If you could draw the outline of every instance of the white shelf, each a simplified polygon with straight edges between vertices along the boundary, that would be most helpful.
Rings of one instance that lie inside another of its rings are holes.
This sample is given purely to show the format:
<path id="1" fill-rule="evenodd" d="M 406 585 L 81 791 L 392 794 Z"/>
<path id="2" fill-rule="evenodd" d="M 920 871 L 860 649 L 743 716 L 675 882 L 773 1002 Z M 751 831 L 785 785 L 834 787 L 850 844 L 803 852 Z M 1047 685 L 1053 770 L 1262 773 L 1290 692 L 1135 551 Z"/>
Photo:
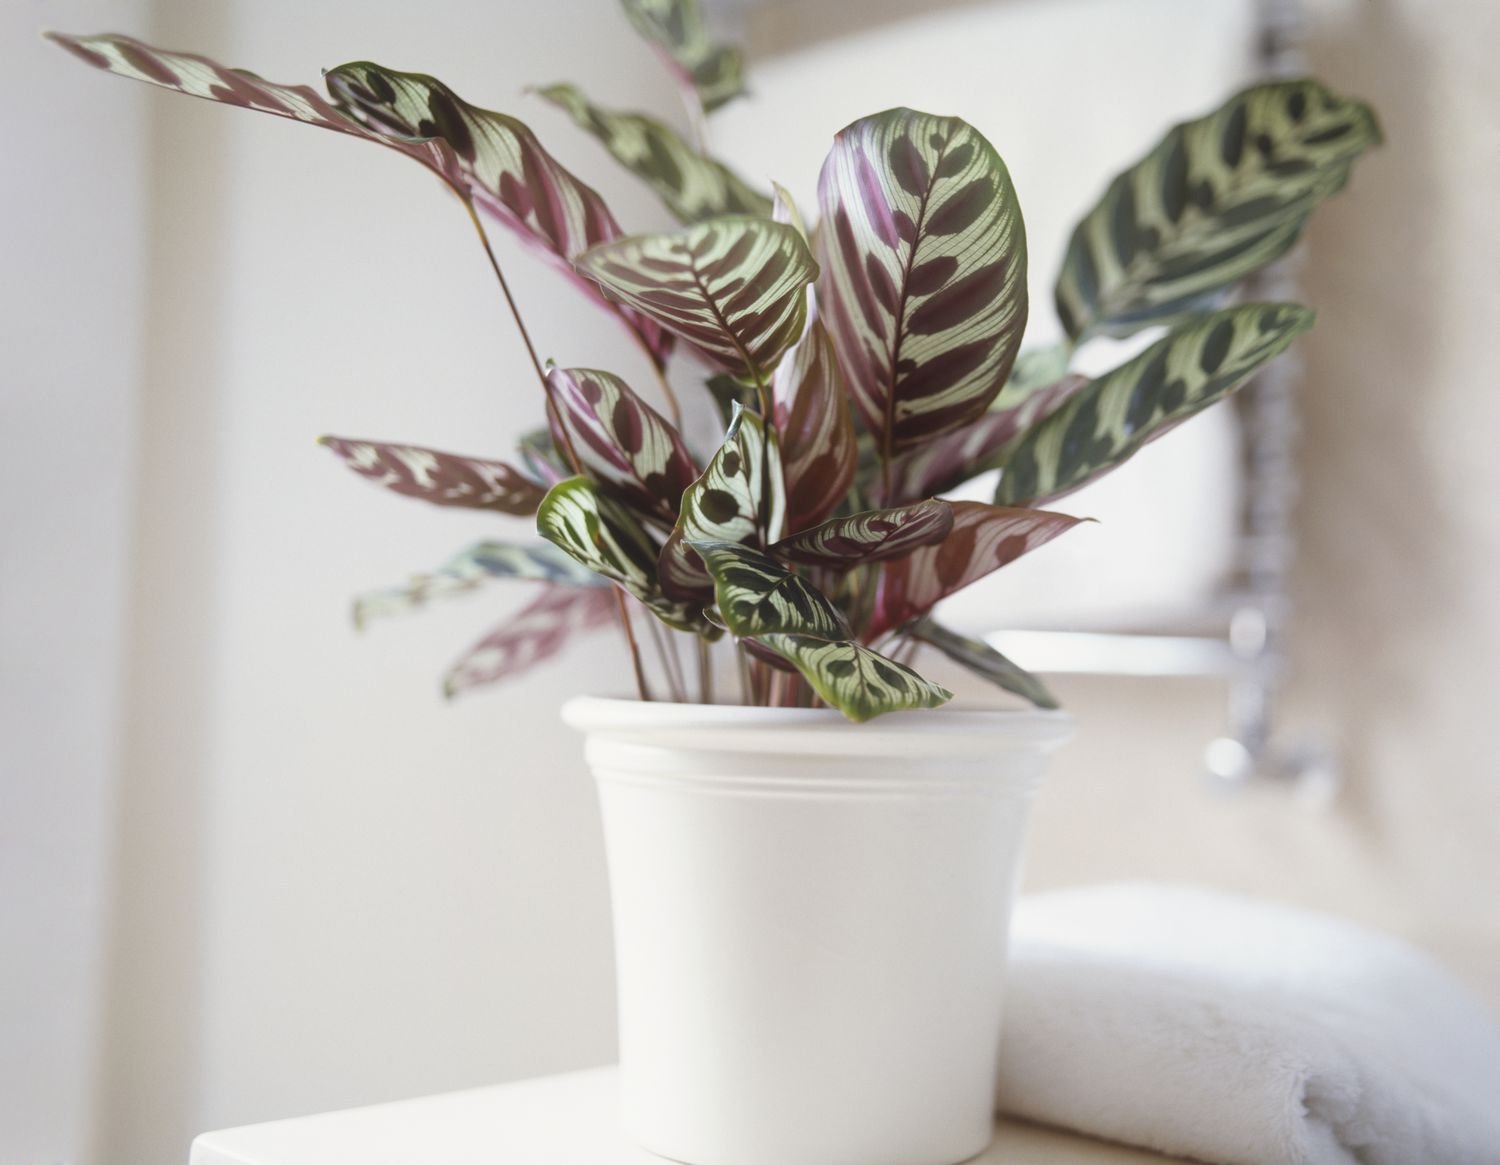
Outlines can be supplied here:
<path id="1" fill-rule="evenodd" d="M 630 1144 L 618 1130 L 616 1069 L 604 1068 L 510 1084 L 204 1134 L 193 1144 L 190 1165 L 661 1165 L 662 1160 Z M 1000 1122 L 995 1143 L 971 1165 L 1161 1165 L 1168 1158 L 1030 1126 Z"/>

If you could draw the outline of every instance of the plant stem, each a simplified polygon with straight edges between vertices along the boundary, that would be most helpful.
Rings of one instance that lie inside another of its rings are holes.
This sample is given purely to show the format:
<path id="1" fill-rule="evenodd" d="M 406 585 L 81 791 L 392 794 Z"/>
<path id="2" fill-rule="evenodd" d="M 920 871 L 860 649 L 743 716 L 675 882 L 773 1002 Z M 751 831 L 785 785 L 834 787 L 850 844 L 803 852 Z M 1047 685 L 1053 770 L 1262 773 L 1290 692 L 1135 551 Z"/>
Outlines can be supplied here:
<path id="1" fill-rule="evenodd" d="M 742 705 L 754 705 L 753 681 L 750 670 L 750 661 L 747 651 L 738 643 L 735 647 L 735 655 L 739 680 Z"/>
<path id="2" fill-rule="evenodd" d="M 631 623 L 623 591 L 617 587 L 613 587 L 619 616 L 629 648 L 639 695 L 642 700 L 649 702 L 654 699 L 649 688 L 642 663 L 639 647 Z"/>
<path id="3" fill-rule="evenodd" d="M 699 688 L 700 702 L 705 705 L 710 705 L 714 703 L 712 661 L 709 642 L 701 637 L 695 637 L 696 641 L 699 678 Z"/>
<path id="4" fill-rule="evenodd" d="M 472 200 L 466 198 L 462 201 L 480 238 L 492 269 L 497 279 L 536 373 L 545 391 L 546 375 L 503 272 L 491 245 L 489 238 Z"/>

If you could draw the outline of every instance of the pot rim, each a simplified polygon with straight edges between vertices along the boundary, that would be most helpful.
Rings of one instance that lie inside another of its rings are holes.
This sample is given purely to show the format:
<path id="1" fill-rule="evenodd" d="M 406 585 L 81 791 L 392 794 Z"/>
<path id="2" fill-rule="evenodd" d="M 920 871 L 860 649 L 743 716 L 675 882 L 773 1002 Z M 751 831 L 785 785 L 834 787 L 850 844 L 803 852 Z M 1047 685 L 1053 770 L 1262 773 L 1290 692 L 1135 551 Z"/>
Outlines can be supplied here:
<path id="1" fill-rule="evenodd" d="M 868 756 L 958 754 L 1013 748 L 1051 752 L 1072 737 L 1076 721 L 1064 711 L 965 705 L 890 713 L 861 724 L 851 722 L 834 709 L 796 709 L 738 705 L 709 705 L 584 695 L 569 699 L 560 710 L 565 723 L 593 738 L 729 751 L 797 752 Z"/>

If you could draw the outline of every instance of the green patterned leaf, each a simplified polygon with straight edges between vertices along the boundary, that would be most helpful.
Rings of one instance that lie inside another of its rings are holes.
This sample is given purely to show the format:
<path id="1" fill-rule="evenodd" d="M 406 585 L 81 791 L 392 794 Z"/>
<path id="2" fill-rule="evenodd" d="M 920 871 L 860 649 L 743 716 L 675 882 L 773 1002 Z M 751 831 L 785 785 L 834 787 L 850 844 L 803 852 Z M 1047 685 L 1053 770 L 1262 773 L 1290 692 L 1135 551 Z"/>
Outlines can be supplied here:
<path id="1" fill-rule="evenodd" d="M 1148 442 L 1232 392 L 1264 364 L 1286 349 L 1295 337 L 1313 326 L 1314 312 L 1296 304 L 1250 304 L 1203 316 L 1177 329 L 1122 366 L 1092 381 L 1023 436 L 1006 458 L 996 497 L 997 505 L 1037 504 L 1057 499 L 1124 462 Z"/>
<path id="2" fill-rule="evenodd" d="M 467 104 L 434 78 L 388 70 L 364 61 L 333 68 L 325 77 L 333 102 L 306 85 L 282 86 L 197 55 L 160 50 L 123 35 L 76 37 L 49 32 L 51 39 L 94 67 L 201 98 L 283 117 L 378 143 L 423 163 L 463 198 L 499 220 L 626 324 L 661 366 L 671 349 L 671 339 L 652 321 L 611 303 L 574 272 L 573 259 L 586 248 L 621 237 L 622 231 L 598 194 L 551 158 L 523 122 Z"/>
<path id="3" fill-rule="evenodd" d="M 834 604 L 811 584 L 764 553 L 734 542 L 696 541 L 692 543 L 713 577 L 719 614 L 725 626 L 738 638 L 759 637 L 772 632 L 786 632 L 826 639 L 844 639 L 852 635 L 848 624 Z"/>
<path id="4" fill-rule="evenodd" d="M 674 601 L 664 596 L 656 582 L 656 561 L 659 550 L 634 515 L 584 477 L 573 477 L 551 488 L 537 513 L 538 532 L 578 562 L 604 578 L 618 584 L 645 605 L 664 622 L 675 628 L 703 633 L 705 629 L 699 605 Z"/>
<path id="5" fill-rule="evenodd" d="M 911 633 L 913 637 L 934 647 L 963 667 L 1007 691 L 1020 696 L 1040 708 L 1056 709 L 1060 704 L 1040 680 L 1014 663 L 1001 653 L 984 642 L 964 637 L 927 618 L 916 624 Z"/>
<path id="6" fill-rule="evenodd" d="M 688 224 L 726 215 L 771 216 L 772 200 L 746 183 L 726 166 L 694 149 L 666 124 L 642 114 L 614 112 L 592 104 L 576 85 L 558 84 L 536 90 L 541 97 L 565 110 L 577 124 L 603 143 L 614 158 L 649 185 L 676 218 Z"/>
<path id="7" fill-rule="evenodd" d="M 1016 355 L 1027 314 L 1025 233 L 1016 196 L 1004 163 L 987 140 L 962 120 L 897 109 L 857 121 L 839 134 L 821 174 L 823 280 L 818 292 L 857 409 L 888 463 L 894 453 L 961 427 L 979 417 L 1004 383 Z"/>
<path id="8" fill-rule="evenodd" d="M 490 540 L 473 545 L 451 559 L 435 572 L 415 575 L 406 584 L 364 594 L 354 600 L 352 612 L 356 628 L 363 629 L 372 619 L 406 613 L 426 606 L 431 602 L 473 592 L 491 580 L 506 579 L 547 582 L 555 585 L 576 588 L 591 588 L 603 585 L 599 577 L 550 544 L 517 545 Z"/>
<path id="9" fill-rule="evenodd" d="M 1343 188 L 1354 160 L 1381 138 L 1373 113 L 1363 102 L 1339 97 L 1311 79 L 1260 84 L 1238 94 L 1208 116 L 1175 126 L 1147 156 L 1117 177 L 1073 233 L 1056 290 L 1058 314 L 1070 336 L 1128 335 L 1148 324 L 1168 322 L 1211 304 L 1216 296 L 1286 252 L 1296 240 L 1316 203 Z"/>
<path id="10" fill-rule="evenodd" d="M 520 516 L 534 513 L 546 491 L 507 463 L 452 454 L 415 446 L 324 436 L 317 442 L 330 449 L 358 474 L 403 496 L 418 498 L 438 505 L 491 510 Z"/>
<path id="11" fill-rule="evenodd" d="M 547 391 L 556 416 L 564 431 L 564 443 L 575 455 L 582 470 L 600 486 L 641 515 L 669 526 L 675 523 L 682 493 L 698 477 L 698 471 L 678 431 L 614 374 L 596 370 L 551 368 L 547 372 Z"/>
<path id="12" fill-rule="evenodd" d="M 818 317 L 811 290 L 804 334 L 779 363 L 772 379 L 771 394 L 775 425 L 780 441 L 787 495 L 787 528 L 796 531 L 810 527 L 830 515 L 846 498 L 855 472 L 858 454 L 853 419 L 832 344 Z"/>
<path id="13" fill-rule="evenodd" d="M 577 635 L 610 624 L 616 616 L 615 600 L 608 587 L 582 590 L 548 587 L 534 601 L 471 647 L 449 670 L 443 681 L 444 694 L 449 697 L 516 677 L 561 651 Z"/>
<path id="14" fill-rule="evenodd" d="M 772 634 L 759 637 L 758 641 L 793 663 L 824 701 L 857 723 L 891 711 L 939 707 L 952 698 L 952 693 L 901 664 L 853 641 L 830 641 L 793 634 Z"/>
<path id="15" fill-rule="evenodd" d="M 694 94 L 705 112 L 712 112 L 744 92 L 744 71 L 742 55 L 737 47 L 712 42 L 707 33 L 698 0 L 622 0 L 624 10 L 637 32 L 655 48 L 682 85 Z"/>
<path id="16" fill-rule="evenodd" d="M 778 542 L 771 548 L 774 554 L 799 564 L 840 569 L 897 558 L 942 540 L 952 531 L 954 520 L 952 507 L 945 501 L 929 499 L 912 505 L 869 511 L 846 517 L 835 518 Z"/>
<path id="17" fill-rule="evenodd" d="M 782 528 L 785 506 L 781 457 L 774 432 L 769 433 L 760 417 L 737 407 L 726 438 L 701 476 L 683 493 L 678 521 L 660 556 L 660 578 L 664 592 L 676 598 L 707 603 L 713 601 L 713 581 L 690 543 L 700 542 L 724 542 L 763 547 L 774 541 Z"/>
<path id="18" fill-rule="evenodd" d="M 978 474 L 1000 467 L 1007 452 L 1023 433 L 1056 410 L 1089 383 L 1088 378 L 1070 374 L 1055 383 L 1029 390 L 1017 389 L 1014 379 L 1008 383 L 989 411 L 963 429 L 936 438 L 899 457 L 894 467 L 892 497 L 901 502 L 930 496 L 950 490 Z"/>
<path id="19" fill-rule="evenodd" d="M 518 442 L 517 448 L 523 463 L 532 479 L 547 488 L 572 475 L 555 446 L 550 427 L 543 426 L 526 432 Z"/>
<path id="20" fill-rule="evenodd" d="M 801 235 L 793 227 L 758 218 L 726 217 L 670 234 L 631 237 L 591 249 L 578 259 L 579 270 L 597 281 L 613 296 L 685 340 L 713 364 L 739 377 L 765 382 L 779 357 L 801 336 L 805 321 L 805 289 L 817 275 L 817 267 Z"/>
<path id="21" fill-rule="evenodd" d="M 871 624 L 867 633 L 871 637 L 902 626 L 930 611 L 936 603 L 1077 525 L 1082 519 L 1047 511 L 998 507 L 971 501 L 951 502 L 954 522 L 952 530 L 941 542 L 921 548 L 904 557 L 882 565 Z"/>

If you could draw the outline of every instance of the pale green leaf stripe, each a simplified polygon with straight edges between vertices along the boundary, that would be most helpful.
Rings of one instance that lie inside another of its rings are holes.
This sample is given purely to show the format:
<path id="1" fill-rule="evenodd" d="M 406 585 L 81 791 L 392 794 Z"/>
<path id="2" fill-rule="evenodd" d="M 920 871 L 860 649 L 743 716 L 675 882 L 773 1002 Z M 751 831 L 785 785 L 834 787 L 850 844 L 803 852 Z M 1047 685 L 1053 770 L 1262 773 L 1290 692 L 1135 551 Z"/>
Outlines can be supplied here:
<path id="1" fill-rule="evenodd" d="M 791 226 L 751 217 L 725 217 L 669 234 L 629 237 L 588 250 L 578 259 L 578 270 L 598 282 L 614 298 L 646 316 L 689 343 L 708 360 L 732 374 L 765 382 L 780 356 L 801 336 L 806 316 L 805 290 L 819 271 L 801 235 Z"/>
<path id="2" fill-rule="evenodd" d="M 737 637 L 759 637 L 766 634 L 786 632 L 826 639 L 842 639 L 852 635 L 848 623 L 832 602 L 812 585 L 765 554 L 736 543 L 701 541 L 692 543 L 714 579 L 717 604 L 723 623 Z"/>
<path id="3" fill-rule="evenodd" d="M 666 594 L 685 600 L 712 601 L 712 580 L 690 544 L 699 541 L 767 545 L 780 533 L 785 507 L 784 478 L 778 441 L 774 430 L 769 430 L 759 416 L 736 405 L 726 438 L 701 476 L 683 492 L 679 516 L 660 558 L 660 578 Z"/>
<path id="4" fill-rule="evenodd" d="M 1250 304 L 1203 316 L 1177 329 L 1127 363 L 1090 383 L 1019 439 L 1005 463 L 995 499 L 998 505 L 1036 505 L 1057 499 L 1128 459 L 1146 443 L 1232 392 L 1313 324 L 1314 312 L 1296 304 Z"/>
<path id="5" fill-rule="evenodd" d="M 1039 679 L 984 642 L 962 636 L 929 619 L 920 621 L 910 632 L 914 638 L 935 648 L 971 672 L 1043 709 L 1055 709 L 1059 707 L 1057 700 Z"/>
<path id="6" fill-rule="evenodd" d="M 363 594 L 353 601 L 352 614 L 356 628 L 364 629 L 373 619 L 406 613 L 424 607 L 433 601 L 470 593 L 494 578 L 546 582 L 574 588 L 589 588 L 603 585 L 599 577 L 551 544 L 518 545 L 488 540 L 473 545 L 451 559 L 434 572 L 414 575 L 406 584 Z"/>
<path id="7" fill-rule="evenodd" d="M 1241 92 L 1208 116 L 1175 126 L 1145 158 L 1118 176 L 1074 230 L 1056 289 L 1057 310 L 1066 330 L 1075 338 L 1093 334 L 1128 335 L 1147 324 L 1166 322 L 1211 304 L 1212 298 L 1285 253 L 1293 245 L 1316 203 L 1343 188 L 1354 160 L 1381 137 L 1374 115 L 1365 103 L 1335 95 L 1314 80 L 1294 80 L 1259 85 Z"/>
<path id="8" fill-rule="evenodd" d="M 619 585 L 645 605 L 664 622 L 680 630 L 704 631 L 700 607 L 667 599 L 656 584 L 656 562 L 658 550 L 642 526 L 624 506 L 604 494 L 585 477 L 573 477 L 552 487 L 538 510 L 537 523 L 540 534 L 591 571 Z"/>
<path id="9" fill-rule="evenodd" d="M 557 84 L 536 90 L 541 97 L 566 111 L 576 124 L 597 138 L 615 159 L 651 187 L 673 215 L 686 225 L 725 215 L 771 216 L 772 200 L 752 187 L 726 166 L 694 149 L 666 124 L 645 115 L 612 111 L 591 103 L 576 85 Z"/>
<path id="10" fill-rule="evenodd" d="M 713 42 L 708 36 L 698 0 L 623 0 L 622 6 L 636 31 L 656 48 L 684 85 L 693 91 L 705 112 L 712 112 L 744 92 L 744 68 L 742 54 L 737 47 Z"/>
<path id="11" fill-rule="evenodd" d="M 887 712 L 938 707 L 952 698 L 952 693 L 899 663 L 853 641 L 830 641 L 793 634 L 771 634 L 758 637 L 756 641 L 793 663 L 827 705 L 836 708 L 852 721 L 862 722 Z"/>

